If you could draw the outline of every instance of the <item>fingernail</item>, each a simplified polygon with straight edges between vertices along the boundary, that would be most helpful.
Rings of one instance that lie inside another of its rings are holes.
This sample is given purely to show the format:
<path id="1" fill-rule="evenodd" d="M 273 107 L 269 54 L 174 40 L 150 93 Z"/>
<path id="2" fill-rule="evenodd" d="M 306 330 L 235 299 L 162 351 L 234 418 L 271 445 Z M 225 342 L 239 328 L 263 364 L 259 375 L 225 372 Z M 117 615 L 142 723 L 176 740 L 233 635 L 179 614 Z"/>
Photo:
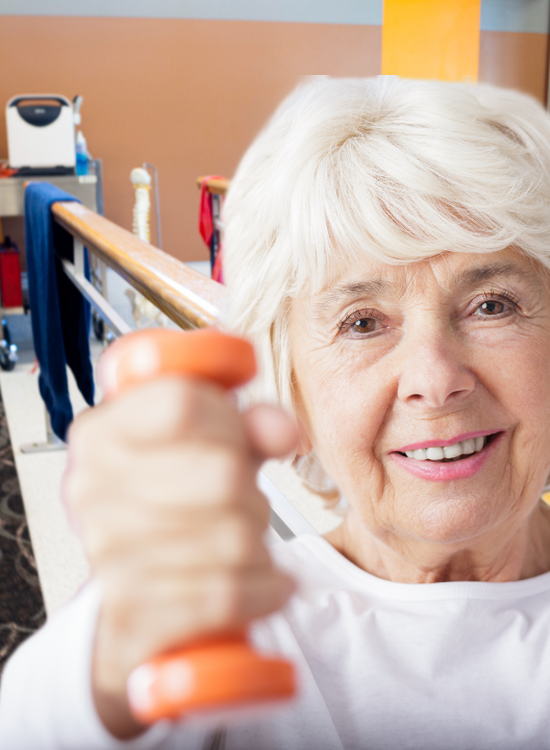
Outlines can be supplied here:
<path id="1" fill-rule="evenodd" d="M 157 346 L 152 341 L 142 340 L 124 342 L 125 346 L 118 350 L 114 348 L 105 353 L 99 362 L 98 379 L 107 399 L 123 392 L 127 388 L 147 381 L 160 374 L 162 367 L 161 355 Z"/>

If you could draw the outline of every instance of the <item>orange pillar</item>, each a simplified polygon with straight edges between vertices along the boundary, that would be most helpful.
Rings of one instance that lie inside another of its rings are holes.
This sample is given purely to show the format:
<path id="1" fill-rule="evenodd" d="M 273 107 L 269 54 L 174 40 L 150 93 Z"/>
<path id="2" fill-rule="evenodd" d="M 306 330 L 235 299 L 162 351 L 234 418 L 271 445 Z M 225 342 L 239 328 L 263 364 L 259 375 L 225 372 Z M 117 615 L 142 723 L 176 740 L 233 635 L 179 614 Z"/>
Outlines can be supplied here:
<path id="1" fill-rule="evenodd" d="M 422 79 L 433 79 L 449 81 L 476 82 L 478 77 L 479 53 L 480 0 L 384 0 L 384 12 L 382 38 L 382 74 Z"/>

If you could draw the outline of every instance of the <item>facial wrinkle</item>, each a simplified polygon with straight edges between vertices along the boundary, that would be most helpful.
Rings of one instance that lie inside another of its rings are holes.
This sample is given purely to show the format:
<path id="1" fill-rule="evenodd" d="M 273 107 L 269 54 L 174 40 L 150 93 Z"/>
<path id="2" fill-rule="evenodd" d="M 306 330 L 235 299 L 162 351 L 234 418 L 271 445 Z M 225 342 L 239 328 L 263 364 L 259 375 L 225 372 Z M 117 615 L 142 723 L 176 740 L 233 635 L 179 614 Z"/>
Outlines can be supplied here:
<path id="1" fill-rule="evenodd" d="M 327 305 L 336 306 L 358 297 L 365 298 L 377 298 L 389 296 L 393 289 L 394 285 L 386 280 L 380 279 L 366 279 L 359 281 L 353 281 L 342 284 L 326 292 L 321 294 L 315 302 L 315 308 L 319 312 L 327 307 Z"/>

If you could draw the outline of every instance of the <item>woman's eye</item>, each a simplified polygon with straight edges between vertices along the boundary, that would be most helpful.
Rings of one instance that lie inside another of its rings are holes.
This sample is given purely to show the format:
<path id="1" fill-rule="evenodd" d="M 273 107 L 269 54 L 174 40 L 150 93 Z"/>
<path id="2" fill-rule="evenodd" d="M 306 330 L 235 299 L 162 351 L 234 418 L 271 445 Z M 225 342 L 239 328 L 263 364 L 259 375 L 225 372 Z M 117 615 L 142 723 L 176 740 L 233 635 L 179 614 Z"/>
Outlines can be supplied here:
<path id="1" fill-rule="evenodd" d="M 481 304 L 478 309 L 485 315 L 491 316 L 500 314 L 506 310 L 506 306 L 503 302 L 496 300 L 490 300 Z"/>
<path id="2" fill-rule="evenodd" d="M 362 318 L 357 320 L 350 326 L 350 330 L 361 333 L 369 333 L 376 329 L 375 328 L 377 324 L 376 320 L 372 318 Z"/>
<path id="3" fill-rule="evenodd" d="M 380 320 L 372 314 L 363 311 L 354 313 L 342 321 L 338 326 L 340 334 L 350 334 L 356 337 L 363 337 L 370 334 L 377 333 L 383 326 Z"/>
<path id="4" fill-rule="evenodd" d="M 500 317 L 512 313 L 517 304 L 515 300 L 507 299 L 487 299 L 476 308 L 476 315 L 483 317 Z"/>

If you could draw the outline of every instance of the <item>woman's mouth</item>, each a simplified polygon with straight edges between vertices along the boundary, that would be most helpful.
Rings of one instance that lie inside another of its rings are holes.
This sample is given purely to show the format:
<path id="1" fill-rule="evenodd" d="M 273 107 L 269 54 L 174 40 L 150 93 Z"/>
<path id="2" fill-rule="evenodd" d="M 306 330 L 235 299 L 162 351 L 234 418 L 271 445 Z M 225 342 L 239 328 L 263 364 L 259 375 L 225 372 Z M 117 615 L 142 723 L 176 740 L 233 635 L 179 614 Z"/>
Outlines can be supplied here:
<path id="1" fill-rule="evenodd" d="M 411 451 L 406 451 L 404 455 L 415 460 L 446 461 L 455 461 L 460 459 L 464 456 L 476 453 L 482 450 L 486 443 L 488 436 L 482 436 L 474 439 L 473 438 L 458 442 L 448 446 L 435 446 L 427 448 L 421 448 Z"/>
<path id="2" fill-rule="evenodd" d="M 484 464 L 489 455 L 500 441 L 504 432 L 496 432 L 491 434 L 479 435 L 461 440 L 445 445 L 435 445 L 431 443 L 426 447 L 407 446 L 405 450 L 391 452 L 391 457 L 402 467 L 417 476 L 435 481 L 445 481 L 469 477 L 476 473 Z"/>

